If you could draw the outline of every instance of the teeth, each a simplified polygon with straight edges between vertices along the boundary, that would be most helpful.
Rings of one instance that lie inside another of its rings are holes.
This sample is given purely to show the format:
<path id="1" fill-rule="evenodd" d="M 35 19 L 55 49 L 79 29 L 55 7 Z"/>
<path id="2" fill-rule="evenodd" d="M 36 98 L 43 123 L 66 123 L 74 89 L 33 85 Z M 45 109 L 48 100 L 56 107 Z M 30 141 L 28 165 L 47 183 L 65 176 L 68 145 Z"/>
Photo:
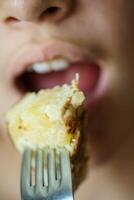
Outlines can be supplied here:
<path id="1" fill-rule="evenodd" d="M 33 71 L 40 74 L 50 72 L 51 70 L 50 65 L 46 63 L 35 63 L 37 64 L 33 64 L 31 70 L 32 68 L 32 72 Z"/>
<path id="2" fill-rule="evenodd" d="M 29 70 L 32 71 L 33 71 L 40 74 L 47 73 L 53 71 L 58 71 L 63 70 L 69 67 L 70 64 L 68 60 L 62 58 L 59 58 L 45 62 L 40 63 L 36 63 L 31 66 Z"/>
<path id="3" fill-rule="evenodd" d="M 68 61 L 64 59 L 57 59 L 53 61 L 50 61 L 50 65 L 52 69 L 52 70 L 57 71 L 62 70 L 68 68 L 70 64 L 69 61 Z"/>

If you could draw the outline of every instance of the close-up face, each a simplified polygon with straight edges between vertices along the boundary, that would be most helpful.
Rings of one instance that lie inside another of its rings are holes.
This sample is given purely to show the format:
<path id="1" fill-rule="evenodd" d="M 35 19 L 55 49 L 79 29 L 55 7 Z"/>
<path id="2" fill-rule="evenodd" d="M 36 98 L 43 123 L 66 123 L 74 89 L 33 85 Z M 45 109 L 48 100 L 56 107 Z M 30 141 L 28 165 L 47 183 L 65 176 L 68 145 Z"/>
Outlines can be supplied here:
<path id="1" fill-rule="evenodd" d="M 7 138 L 7 134 L 4 115 L 7 110 L 29 91 L 37 91 L 44 88 L 48 88 L 65 83 L 70 83 L 78 72 L 80 76 L 80 86 L 87 98 L 86 105 L 86 112 L 88 116 L 87 134 L 89 134 L 89 145 L 91 145 L 91 159 L 93 163 L 104 162 L 112 157 L 117 150 L 123 145 L 131 141 L 134 128 L 133 118 L 134 108 L 133 104 L 134 100 L 134 80 L 133 76 L 134 72 L 134 36 L 133 20 L 134 16 L 133 12 L 134 8 L 134 0 L 50 0 L 0 0 L 0 42 L 1 46 L 0 51 L 0 126 L 0 158 L 3 164 L 1 167 L 0 173 L 4 180 L 1 184 L 0 194 L 5 200 L 12 199 L 16 199 L 16 187 L 18 179 L 20 160 L 16 154 Z M 12 163 L 9 172 L 8 163 Z M 16 181 L 8 181 L 8 177 Z M 10 190 L 8 195 L 6 190 Z M 47 66 L 51 65 L 51 69 Z"/>

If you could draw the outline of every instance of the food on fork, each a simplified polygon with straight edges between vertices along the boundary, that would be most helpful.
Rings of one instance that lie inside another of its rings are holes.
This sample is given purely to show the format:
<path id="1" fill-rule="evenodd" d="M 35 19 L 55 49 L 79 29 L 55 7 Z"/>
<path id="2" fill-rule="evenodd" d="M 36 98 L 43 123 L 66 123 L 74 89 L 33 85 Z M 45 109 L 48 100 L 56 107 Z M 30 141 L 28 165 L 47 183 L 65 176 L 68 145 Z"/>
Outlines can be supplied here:
<path id="1" fill-rule="evenodd" d="M 8 129 L 10 137 L 16 148 L 22 153 L 23 153 L 26 148 L 30 148 L 34 151 L 38 148 L 50 147 L 54 148 L 59 147 L 65 147 L 70 153 L 72 160 L 74 171 L 78 171 L 80 164 L 81 166 L 81 157 L 84 161 L 84 155 L 82 155 L 81 145 L 82 119 L 84 109 L 84 105 L 85 97 L 83 92 L 79 88 L 79 78 L 78 73 L 70 86 L 66 84 L 61 86 L 57 86 L 51 89 L 40 90 L 38 93 L 33 92 L 29 93 L 18 103 L 11 108 L 7 113 L 6 117 L 8 125 Z M 78 161 L 80 162 L 75 168 L 74 164 Z"/>
<path id="2" fill-rule="evenodd" d="M 78 77 L 72 81 L 72 85 L 68 85 L 66 84 L 62 86 L 57 86 L 51 89 L 41 90 L 37 93 L 33 92 L 29 93 L 17 104 L 6 114 L 8 124 L 8 128 L 10 136 L 17 149 L 22 153 L 26 147 L 36 150 L 38 148 L 43 148 L 47 146 L 57 147 L 58 146 L 63 146 L 73 155 L 77 150 L 78 144 L 79 142 L 81 129 L 80 120 L 81 115 L 85 98 L 83 92 L 79 90 L 78 83 Z"/>

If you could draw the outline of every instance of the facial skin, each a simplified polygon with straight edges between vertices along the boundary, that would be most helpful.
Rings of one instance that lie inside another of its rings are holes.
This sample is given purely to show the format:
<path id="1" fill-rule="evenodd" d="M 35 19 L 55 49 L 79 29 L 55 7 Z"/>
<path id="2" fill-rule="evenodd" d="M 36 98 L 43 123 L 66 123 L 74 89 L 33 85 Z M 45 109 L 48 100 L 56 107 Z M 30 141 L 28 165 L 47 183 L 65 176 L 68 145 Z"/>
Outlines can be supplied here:
<path id="1" fill-rule="evenodd" d="M 37 44 L 53 39 L 60 40 L 72 43 L 84 49 L 88 50 L 95 62 L 99 62 L 102 68 L 102 72 L 106 74 L 107 80 L 107 87 L 105 93 L 89 117 L 89 127 L 87 133 L 91 132 L 89 144 L 91 147 L 91 158 L 90 177 L 88 176 L 76 195 L 78 199 L 90 199 L 97 200 L 102 199 L 117 200 L 134 199 L 133 187 L 134 173 L 133 174 L 134 161 L 133 157 L 134 149 L 133 140 L 134 142 L 134 86 L 134 80 L 133 76 L 134 72 L 134 30 L 133 26 L 134 12 L 134 0 L 128 0 L 61 0 L 0 0 L 0 42 L 1 46 L 0 51 L 0 92 L 1 96 L 0 101 L 0 158 L 1 162 L 0 167 L 0 195 L 1 199 L 9 200 L 15 200 L 19 199 L 19 181 L 20 159 L 19 155 L 17 154 L 8 140 L 4 117 L 4 113 L 21 97 L 21 93 L 15 88 L 12 82 L 11 71 L 10 67 L 12 62 L 16 55 L 20 51 L 28 45 Z M 46 14 L 46 8 L 55 6 L 61 9 L 59 13 Z"/>

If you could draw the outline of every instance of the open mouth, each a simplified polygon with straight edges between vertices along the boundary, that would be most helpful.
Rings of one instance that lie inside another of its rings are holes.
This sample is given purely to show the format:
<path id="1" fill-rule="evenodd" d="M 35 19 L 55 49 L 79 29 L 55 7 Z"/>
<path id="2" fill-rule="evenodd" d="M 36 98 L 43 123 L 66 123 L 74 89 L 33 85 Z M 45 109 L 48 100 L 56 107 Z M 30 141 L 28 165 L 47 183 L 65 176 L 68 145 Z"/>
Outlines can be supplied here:
<path id="1" fill-rule="evenodd" d="M 14 79 L 15 86 L 23 92 L 35 91 L 36 92 L 42 89 L 52 88 L 53 87 L 57 85 L 61 85 L 66 83 L 70 85 L 72 78 L 73 80 L 77 72 L 80 76 L 80 89 L 87 95 L 92 92 L 95 88 L 97 84 L 100 74 L 100 67 L 93 63 L 80 62 L 74 63 L 70 63 L 67 59 L 63 58 L 55 58 L 55 59 L 39 63 L 35 63 L 28 66 L 25 71 L 24 71 L 20 74 Z"/>
<path id="2" fill-rule="evenodd" d="M 69 84 L 71 83 L 72 79 L 74 79 L 76 74 L 78 73 L 80 78 L 80 88 L 85 94 L 87 98 L 86 99 L 87 104 L 90 104 L 91 101 L 94 101 L 94 97 L 98 97 L 104 88 L 102 79 L 102 69 L 99 64 L 93 61 L 89 57 L 89 52 L 83 50 L 79 47 L 70 43 L 61 41 L 51 41 L 46 44 L 37 45 L 37 44 L 30 46 L 23 50 L 23 52 L 19 52 L 12 65 L 11 68 L 12 79 L 14 84 L 18 91 L 24 94 L 32 91 L 37 92 L 42 89 L 51 88 L 58 85 Z"/>

